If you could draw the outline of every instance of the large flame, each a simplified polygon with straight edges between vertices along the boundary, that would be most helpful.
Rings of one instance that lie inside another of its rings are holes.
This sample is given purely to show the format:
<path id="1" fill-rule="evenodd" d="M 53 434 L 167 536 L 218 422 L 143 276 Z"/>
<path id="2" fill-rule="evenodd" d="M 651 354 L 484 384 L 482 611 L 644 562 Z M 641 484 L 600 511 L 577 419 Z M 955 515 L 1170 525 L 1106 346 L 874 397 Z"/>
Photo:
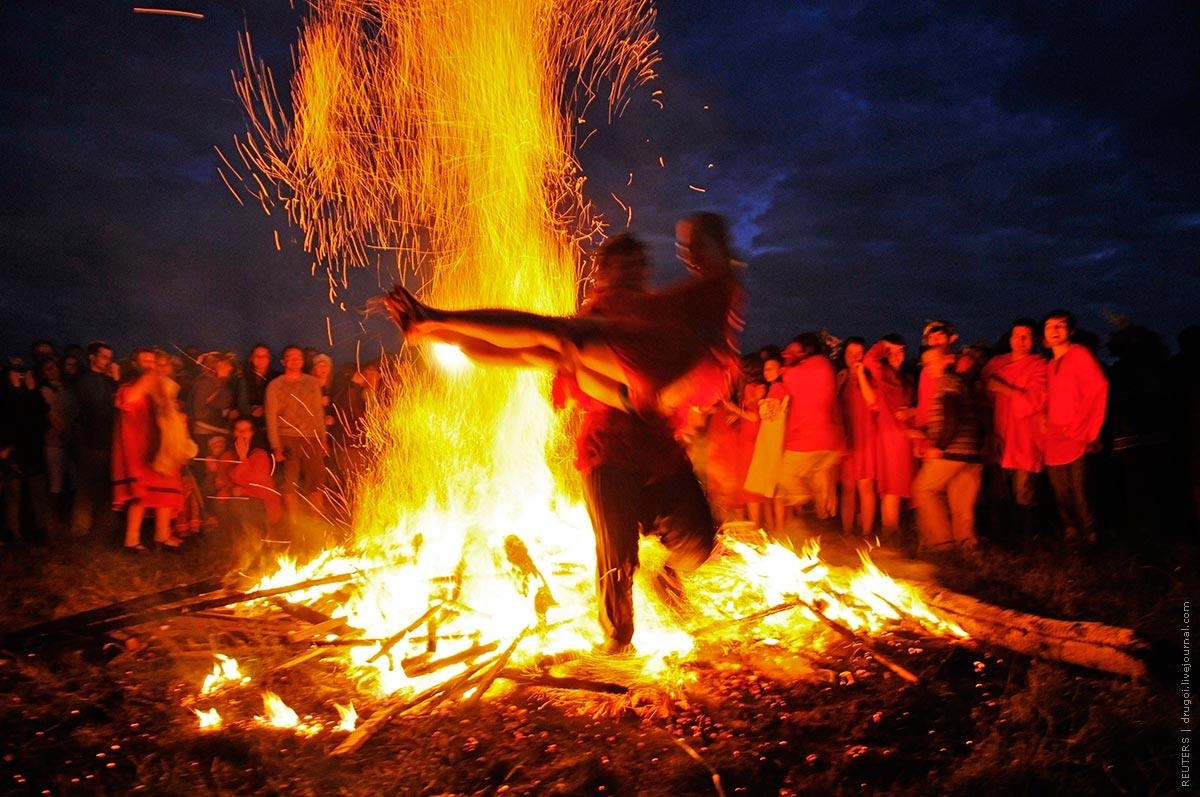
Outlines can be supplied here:
<path id="1" fill-rule="evenodd" d="M 630 90 L 652 78 L 656 61 L 653 7 L 642 0 L 507 0 L 486 5 L 467 0 L 315 0 L 301 33 L 287 114 L 267 70 L 255 61 L 248 36 L 243 41 L 244 76 L 237 84 L 250 120 L 249 134 L 237 143 L 248 177 L 229 166 L 227 175 L 303 231 L 305 247 L 328 272 L 331 299 L 347 284 L 347 266 L 370 266 L 415 281 L 433 302 L 451 306 L 501 305 L 557 314 L 572 313 L 577 299 L 582 242 L 596 240 L 603 228 L 583 196 L 584 180 L 575 156 L 577 135 L 598 97 L 606 115 L 619 111 Z M 369 438 L 377 461 L 358 481 L 353 499 L 355 540 L 348 551 L 327 551 L 301 568 L 287 561 L 262 586 L 279 586 L 330 573 L 370 572 L 332 611 L 375 643 L 349 647 L 346 659 L 369 674 L 379 693 L 417 692 L 461 674 L 486 653 L 510 650 L 516 664 L 536 655 L 586 647 L 597 640 L 593 535 L 578 496 L 567 437 L 548 401 L 548 374 L 465 364 L 456 350 L 444 347 L 394 371 L 395 398 L 370 419 Z M 811 549 L 800 556 L 756 534 L 726 538 L 715 564 L 701 570 L 691 585 L 699 600 L 690 617 L 668 619 L 644 590 L 637 592 L 638 644 L 644 673 L 667 679 L 695 642 L 684 629 L 712 628 L 785 600 L 802 600 L 809 619 L 781 613 L 762 620 L 776 636 L 807 645 L 822 632 L 812 611 L 867 631 L 911 611 L 911 602 L 881 582 L 876 570 L 861 587 L 871 599 L 843 600 L 853 585 L 833 578 Z M 343 589 L 335 583 L 292 596 L 313 601 Z M 264 723 L 299 722 L 271 701 Z"/>

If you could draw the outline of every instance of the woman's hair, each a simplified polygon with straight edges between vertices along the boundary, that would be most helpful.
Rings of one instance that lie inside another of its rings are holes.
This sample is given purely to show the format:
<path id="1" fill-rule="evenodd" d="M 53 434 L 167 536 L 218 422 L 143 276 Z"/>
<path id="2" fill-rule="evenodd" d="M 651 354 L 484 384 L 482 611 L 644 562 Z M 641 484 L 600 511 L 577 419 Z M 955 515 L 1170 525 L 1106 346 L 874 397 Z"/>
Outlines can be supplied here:
<path id="1" fill-rule="evenodd" d="M 895 345 L 899 345 L 903 346 L 906 345 L 904 338 L 900 335 L 896 333 L 890 333 L 881 337 L 880 340 Z"/>
<path id="2" fill-rule="evenodd" d="M 861 346 L 865 351 L 867 347 L 865 340 L 858 336 L 850 336 L 843 341 L 837 353 L 837 364 L 839 368 L 843 368 L 847 367 L 845 359 L 845 354 L 850 345 L 857 344 Z"/>

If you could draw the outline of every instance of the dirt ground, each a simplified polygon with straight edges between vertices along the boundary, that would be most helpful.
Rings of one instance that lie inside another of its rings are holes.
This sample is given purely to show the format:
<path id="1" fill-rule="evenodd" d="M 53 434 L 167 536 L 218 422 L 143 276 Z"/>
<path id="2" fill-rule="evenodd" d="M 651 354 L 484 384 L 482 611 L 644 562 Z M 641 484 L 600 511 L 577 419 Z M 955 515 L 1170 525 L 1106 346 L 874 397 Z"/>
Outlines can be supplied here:
<path id="1" fill-rule="evenodd" d="M 853 642 L 835 640 L 822 653 L 798 657 L 756 639 L 703 650 L 686 690 L 670 694 L 642 689 L 630 696 L 524 686 L 468 707 L 460 705 L 394 718 L 353 755 L 330 756 L 345 734 L 327 731 L 306 737 L 288 731 L 239 726 L 202 733 L 187 706 L 218 650 L 234 656 L 251 672 L 262 673 L 304 649 L 283 644 L 267 622 L 243 625 L 199 618 L 164 619 L 82 640 L 0 645 L 0 793 L 27 794 L 843 794 L 1166 794 L 1177 784 L 1177 653 L 1171 645 L 1182 602 L 1195 594 L 1195 547 L 1177 544 L 1136 552 L 1125 546 L 1085 555 L 1046 542 L 1019 553 L 991 550 L 977 560 L 937 562 L 937 580 L 952 588 L 1001 605 L 1065 619 L 1089 619 L 1138 628 L 1159 644 L 1163 677 L 1144 683 L 1040 661 L 986 645 L 957 643 L 897 629 L 873 642 L 921 680 L 916 686 L 900 680 Z M 235 557 L 228 533 L 217 530 L 191 542 L 185 552 L 126 557 L 108 539 L 52 540 L 46 546 L 10 547 L 0 554 L 0 634 L 75 612 L 228 572 Z M 222 695 L 222 714 L 235 722 L 262 713 L 260 690 L 270 687 L 303 716 L 334 717 L 333 704 L 354 698 L 356 686 L 336 662 L 315 660 Z M 358 700 L 364 719 L 373 706 Z"/>

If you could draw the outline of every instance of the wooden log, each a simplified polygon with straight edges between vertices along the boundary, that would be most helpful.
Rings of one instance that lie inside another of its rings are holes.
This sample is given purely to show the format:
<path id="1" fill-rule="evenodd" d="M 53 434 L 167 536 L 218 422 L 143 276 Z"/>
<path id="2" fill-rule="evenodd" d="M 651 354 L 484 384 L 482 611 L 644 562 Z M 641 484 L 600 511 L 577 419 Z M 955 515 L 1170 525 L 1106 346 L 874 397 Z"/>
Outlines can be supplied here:
<path id="1" fill-rule="evenodd" d="M 348 624 L 345 618 L 332 618 L 320 623 L 294 632 L 288 635 L 288 642 L 295 643 L 318 637 L 331 633 L 337 633 L 346 628 Z"/>
<path id="2" fill-rule="evenodd" d="M 287 614 L 310 624 L 315 625 L 326 623 L 332 619 L 329 615 L 300 603 L 294 603 L 280 597 L 270 599 L 271 604 L 277 607 Z"/>
<path id="3" fill-rule="evenodd" d="M 728 620 L 719 621 L 691 632 L 691 636 L 700 637 L 746 625 L 752 625 L 767 617 L 799 607 L 800 603 L 796 601 L 788 601 L 748 615 Z"/>
<path id="4" fill-rule="evenodd" d="M 502 670 L 506 667 L 509 660 L 519 645 L 532 629 L 532 626 L 527 626 L 500 655 L 495 664 L 484 673 L 475 686 L 476 690 L 467 705 L 471 707 L 477 706 L 485 693 L 499 676 Z"/>
<path id="5" fill-rule="evenodd" d="M 146 611 L 109 619 L 77 630 L 88 634 L 93 634 L 107 631 L 117 628 L 137 625 L 168 617 L 189 614 L 190 612 L 211 609 L 268 598 L 327 584 L 344 582 L 359 577 L 358 573 L 322 577 L 287 586 L 248 592 L 235 591 L 212 597 L 203 594 L 199 599 L 181 603 L 177 605 L 154 608 Z"/>
<path id="6" fill-rule="evenodd" d="M 425 612 L 407 626 L 387 638 L 380 650 L 369 659 L 367 663 L 372 663 L 387 655 L 395 645 L 399 643 L 405 636 L 427 621 L 439 610 L 444 607 L 444 603 L 438 603 L 428 607 Z"/>
<path id="7" fill-rule="evenodd" d="M 920 681 L 917 676 L 891 659 L 844 625 L 828 617 L 814 605 L 808 602 L 798 599 L 798 603 L 813 612 L 819 619 L 836 632 L 859 645 L 881 664 L 907 682 L 915 684 Z"/>
<path id="8" fill-rule="evenodd" d="M 487 653 L 495 651 L 499 646 L 498 641 L 485 644 L 476 644 L 455 654 L 434 660 L 424 655 L 409 658 L 402 661 L 402 667 L 406 675 L 412 678 L 430 674 L 446 667 L 476 658 Z"/>
<path id="9" fill-rule="evenodd" d="M 1024 654 L 1113 674 L 1145 679 L 1150 676 L 1149 661 L 1152 647 L 1133 630 L 1094 622 L 1056 620 L 1000 607 L 934 585 L 902 582 L 916 591 L 935 614 L 958 625 L 975 639 Z"/>
<path id="10" fill-rule="evenodd" d="M 433 686 L 407 700 L 393 702 L 380 707 L 363 723 L 350 733 L 342 743 L 332 751 L 331 755 L 340 757 L 355 752 L 381 728 L 394 717 L 414 708 L 451 690 L 457 689 L 474 678 L 482 671 L 493 663 L 495 658 L 474 664 L 463 673 L 447 682 Z"/>
<path id="11" fill-rule="evenodd" d="M 221 578 L 212 578 L 170 588 L 105 605 L 6 633 L 0 637 L 0 649 L 13 643 L 61 633 L 101 621 L 139 611 L 176 602 L 219 590 L 224 586 Z"/>
<path id="12" fill-rule="evenodd" d="M 629 692 L 629 687 L 619 684 L 582 678 L 553 676 L 542 672 L 529 672 L 522 670 L 510 668 L 506 668 L 499 673 L 498 677 L 524 685 L 557 689 L 588 691 L 610 694 L 625 694 Z"/>

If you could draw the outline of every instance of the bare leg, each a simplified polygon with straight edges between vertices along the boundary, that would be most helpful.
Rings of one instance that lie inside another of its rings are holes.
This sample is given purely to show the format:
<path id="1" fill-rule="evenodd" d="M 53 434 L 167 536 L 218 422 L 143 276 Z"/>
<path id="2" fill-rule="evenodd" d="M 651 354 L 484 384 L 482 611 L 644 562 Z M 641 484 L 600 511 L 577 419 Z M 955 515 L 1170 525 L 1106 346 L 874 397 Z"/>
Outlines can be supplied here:
<path id="1" fill-rule="evenodd" d="M 161 507 L 155 509 L 154 524 L 155 526 L 154 537 L 155 542 L 173 547 L 177 547 L 178 543 L 172 543 L 171 523 L 172 515 L 169 509 Z"/>
<path id="2" fill-rule="evenodd" d="M 877 504 L 877 500 L 873 479 L 858 480 L 857 486 L 858 500 L 860 508 L 861 527 L 863 535 L 869 536 L 873 533 Z M 847 492 L 853 494 L 853 489 Z"/>
<path id="3" fill-rule="evenodd" d="M 125 538 L 124 545 L 131 548 L 140 545 L 141 541 L 141 528 L 145 513 L 145 506 L 139 502 L 129 504 L 127 509 Z"/>
<path id="4" fill-rule="evenodd" d="M 841 515 L 843 532 L 851 535 L 854 531 L 854 523 L 857 510 L 857 506 L 855 486 L 852 482 L 844 481 L 841 484 Z"/>
<path id="5" fill-rule="evenodd" d="M 901 500 L 898 495 L 883 495 L 880 503 L 881 525 L 881 532 L 887 535 L 895 534 L 899 531 L 900 525 L 900 504 Z"/>
<path id="6" fill-rule="evenodd" d="M 483 309 L 445 310 L 424 305 L 403 288 L 398 287 L 385 297 L 384 302 L 394 322 L 402 328 L 406 335 L 426 336 L 463 346 L 463 338 L 473 339 L 496 349 L 534 350 L 545 349 L 598 374 L 626 384 L 624 369 L 612 349 L 602 339 L 606 321 L 602 319 L 567 318 L 541 315 L 513 309 Z"/>
<path id="7" fill-rule="evenodd" d="M 783 531 L 786 522 L 788 510 L 784 497 L 780 496 L 776 496 L 771 500 L 769 508 L 770 516 L 771 531 Z"/>
<path id="8" fill-rule="evenodd" d="M 764 506 L 762 502 L 753 501 L 747 503 L 746 508 L 747 508 L 749 520 L 760 528 L 764 528 L 763 523 Z"/>

